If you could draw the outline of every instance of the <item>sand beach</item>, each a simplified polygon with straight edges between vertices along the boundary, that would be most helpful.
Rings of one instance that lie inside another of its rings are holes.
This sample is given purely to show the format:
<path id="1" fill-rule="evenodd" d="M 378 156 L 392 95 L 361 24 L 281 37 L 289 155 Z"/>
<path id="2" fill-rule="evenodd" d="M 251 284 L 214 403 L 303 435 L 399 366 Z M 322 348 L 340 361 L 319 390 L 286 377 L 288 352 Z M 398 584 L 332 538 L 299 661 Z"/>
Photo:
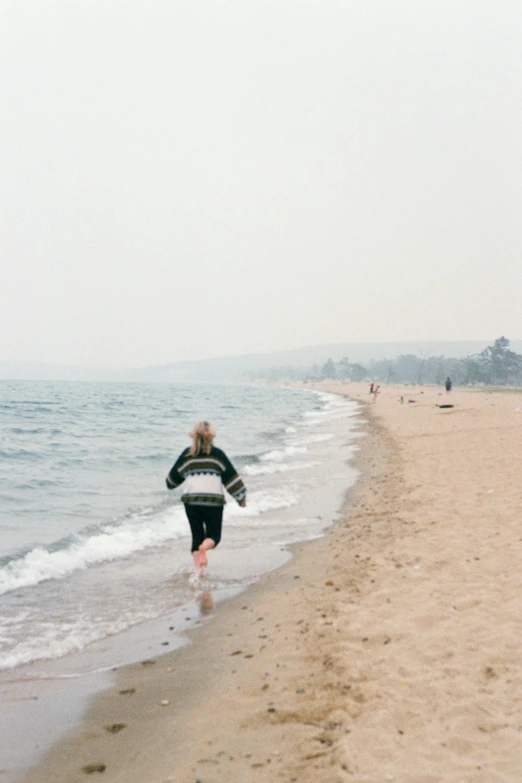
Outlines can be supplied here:
<path id="1" fill-rule="evenodd" d="M 519 783 L 522 766 L 522 664 L 519 650 L 522 628 L 522 394 L 454 389 L 450 396 L 433 387 L 384 387 L 374 403 L 366 385 L 326 383 L 317 388 L 351 396 L 366 405 L 364 431 L 356 463 L 362 477 L 348 496 L 342 518 L 321 539 L 295 546 L 293 559 L 235 598 L 214 608 L 201 595 L 201 612 L 211 612 L 206 622 L 189 633 L 190 643 L 173 652 L 116 671 L 113 685 L 92 700 L 82 724 L 69 733 L 25 776 L 24 783 L 78 783 L 96 779 L 108 783 L 262 783 L 299 781 L 303 783 Z"/>

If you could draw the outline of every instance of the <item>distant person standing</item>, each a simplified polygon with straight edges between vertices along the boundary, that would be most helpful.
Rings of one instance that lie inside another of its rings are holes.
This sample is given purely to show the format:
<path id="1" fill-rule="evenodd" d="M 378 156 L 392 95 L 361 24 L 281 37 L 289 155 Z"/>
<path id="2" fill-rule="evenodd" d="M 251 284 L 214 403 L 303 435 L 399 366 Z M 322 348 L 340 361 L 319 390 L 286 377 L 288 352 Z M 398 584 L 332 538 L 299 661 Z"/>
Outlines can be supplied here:
<path id="1" fill-rule="evenodd" d="M 207 551 L 216 547 L 221 539 L 222 520 L 225 501 L 224 488 L 231 494 L 241 507 L 246 507 L 246 488 L 229 459 L 223 451 L 212 444 L 216 433 L 210 422 L 202 421 L 196 424 L 191 432 L 192 444 L 181 453 L 165 480 L 168 488 L 173 489 L 186 482 L 182 498 L 192 534 L 192 543 L 191 550 L 198 575 L 202 577 L 208 564 Z"/>
<path id="2" fill-rule="evenodd" d="M 370 384 L 369 393 L 370 395 L 373 394 L 375 384 L 373 383 L 375 382 L 371 382 Z"/>
<path id="3" fill-rule="evenodd" d="M 452 388 L 452 382 L 450 377 L 449 376 L 446 378 L 445 385 L 446 393 L 448 394 L 451 392 Z"/>

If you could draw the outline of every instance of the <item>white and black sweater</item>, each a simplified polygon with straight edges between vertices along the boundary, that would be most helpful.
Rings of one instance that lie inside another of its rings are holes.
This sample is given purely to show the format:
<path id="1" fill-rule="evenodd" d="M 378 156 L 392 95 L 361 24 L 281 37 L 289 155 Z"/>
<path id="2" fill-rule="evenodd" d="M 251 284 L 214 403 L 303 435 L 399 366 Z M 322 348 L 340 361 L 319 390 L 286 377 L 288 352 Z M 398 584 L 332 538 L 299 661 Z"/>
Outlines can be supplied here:
<path id="1" fill-rule="evenodd" d="M 183 451 L 173 466 L 166 479 L 168 489 L 173 489 L 185 482 L 184 492 L 181 498 L 182 502 L 197 505 L 222 505 L 226 502 L 224 497 L 223 486 L 240 505 L 246 500 L 246 488 L 231 462 L 222 450 L 213 446 L 209 454 L 191 455 L 189 447 Z"/>

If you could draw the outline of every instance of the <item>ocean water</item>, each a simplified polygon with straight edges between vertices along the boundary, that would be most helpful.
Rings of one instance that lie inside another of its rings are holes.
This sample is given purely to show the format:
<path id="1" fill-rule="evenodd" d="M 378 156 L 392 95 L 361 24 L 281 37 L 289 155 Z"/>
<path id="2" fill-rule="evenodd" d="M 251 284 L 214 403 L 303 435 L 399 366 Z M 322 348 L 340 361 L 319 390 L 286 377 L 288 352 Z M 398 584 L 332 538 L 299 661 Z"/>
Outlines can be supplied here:
<path id="1" fill-rule="evenodd" d="M 255 386 L 122 384 L 113 383 L 4 381 L 0 383 L 1 440 L 0 445 L 0 670 L 12 673 L 36 662 L 53 662 L 103 643 L 154 619 L 182 615 L 201 589 L 219 598 L 239 592 L 262 573 L 289 559 L 289 544 L 317 537 L 337 517 L 345 492 L 358 476 L 349 462 L 357 448 L 359 409 L 357 404 L 339 396 L 304 390 Z M 210 566 L 203 583 L 194 579 L 188 524 L 180 500 L 181 488 L 168 493 L 164 479 L 177 456 L 189 442 L 188 431 L 199 418 L 212 421 L 217 429 L 216 445 L 224 449 L 248 486 L 248 506 L 241 510 L 231 498 L 225 508 L 223 541 L 209 556 Z M 125 644 L 125 661 L 110 655 L 104 662 L 110 666 L 133 660 L 132 644 Z"/>

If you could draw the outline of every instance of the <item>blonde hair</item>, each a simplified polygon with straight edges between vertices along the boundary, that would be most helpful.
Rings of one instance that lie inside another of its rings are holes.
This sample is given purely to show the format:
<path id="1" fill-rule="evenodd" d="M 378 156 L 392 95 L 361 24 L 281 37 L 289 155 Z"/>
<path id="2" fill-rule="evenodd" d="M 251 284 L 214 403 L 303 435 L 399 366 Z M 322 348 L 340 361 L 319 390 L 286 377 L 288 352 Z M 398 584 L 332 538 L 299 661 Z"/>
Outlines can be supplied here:
<path id="1" fill-rule="evenodd" d="M 216 433 L 214 428 L 208 421 L 201 421 L 196 423 L 191 432 L 189 433 L 192 438 L 193 442 L 190 448 L 190 454 L 193 456 L 197 456 L 201 453 L 208 455 L 210 453 L 213 439 Z"/>

